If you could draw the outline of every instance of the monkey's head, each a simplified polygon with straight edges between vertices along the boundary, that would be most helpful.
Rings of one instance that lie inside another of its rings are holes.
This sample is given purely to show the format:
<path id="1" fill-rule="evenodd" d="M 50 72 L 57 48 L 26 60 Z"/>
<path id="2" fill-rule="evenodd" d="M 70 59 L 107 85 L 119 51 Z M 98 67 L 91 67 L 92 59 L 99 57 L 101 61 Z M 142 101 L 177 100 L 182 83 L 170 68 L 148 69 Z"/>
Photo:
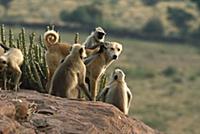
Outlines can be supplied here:
<path id="1" fill-rule="evenodd" d="M 120 55 L 122 51 L 122 45 L 120 43 L 114 42 L 105 42 L 105 45 L 104 45 L 106 49 L 106 52 L 108 56 L 111 60 L 115 60 L 118 59 L 118 58 Z"/>
<path id="2" fill-rule="evenodd" d="M 3 56 L 1 56 L 0 59 L 0 72 L 4 71 L 5 67 L 6 69 L 8 65 L 7 63 L 7 59 Z"/>
<path id="3" fill-rule="evenodd" d="M 83 45 L 76 43 L 78 44 L 73 44 L 71 52 L 71 54 L 78 55 L 79 55 L 81 59 L 83 59 L 87 57 L 86 50 L 85 52 L 85 47 Z"/>
<path id="4" fill-rule="evenodd" d="M 94 36 L 96 40 L 100 42 L 104 42 L 104 39 L 106 34 L 104 30 L 100 27 L 96 27 L 98 28 L 95 28 Z"/>
<path id="5" fill-rule="evenodd" d="M 117 68 L 116 68 L 111 75 L 111 80 L 113 80 L 124 81 L 125 77 L 125 75 L 123 71 L 121 69 Z"/>

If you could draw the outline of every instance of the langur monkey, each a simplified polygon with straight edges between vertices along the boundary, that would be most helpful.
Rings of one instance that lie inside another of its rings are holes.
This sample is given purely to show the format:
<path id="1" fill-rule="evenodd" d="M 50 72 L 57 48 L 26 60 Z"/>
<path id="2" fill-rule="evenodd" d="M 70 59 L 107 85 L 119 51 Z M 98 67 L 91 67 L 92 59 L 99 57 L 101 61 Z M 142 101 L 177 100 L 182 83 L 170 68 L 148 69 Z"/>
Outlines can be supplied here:
<path id="1" fill-rule="evenodd" d="M 132 94 L 125 81 L 125 76 L 124 72 L 120 69 L 115 69 L 113 73 L 111 75 L 109 84 L 100 92 L 97 98 L 98 101 L 101 97 L 102 99 L 102 101 L 108 103 L 112 104 L 121 110 L 124 114 L 128 115 L 128 112 L 131 104 L 132 98 Z"/>
<path id="2" fill-rule="evenodd" d="M 46 88 L 48 89 L 50 84 L 51 79 L 57 67 L 60 63 L 60 61 L 66 57 L 68 55 L 71 48 L 71 47 L 72 46 L 67 43 L 60 43 L 59 40 L 59 33 L 53 30 L 49 30 L 44 33 L 44 39 L 45 45 L 47 49 L 46 54 L 45 52 L 45 57 L 48 68 L 48 76 Z"/>
<path id="3" fill-rule="evenodd" d="M 1 47 L 5 49 L 7 51 L 2 55 L 0 57 L 0 72 L 3 72 L 4 86 L 4 90 L 7 90 L 7 73 L 8 71 L 15 75 L 14 78 L 14 90 L 17 91 L 19 87 L 19 83 L 22 73 L 20 67 L 22 64 L 24 60 L 23 54 L 22 53 L 20 49 L 16 48 L 10 48 L 6 46 L 5 45 L 0 43 Z"/>
<path id="4" fill-rule="evenodd" d="M 83 60 L 86 56 L 85 47 L 79 44 L 74 44 L 70 53 L 58 67 L 55 72 L 53 76 L 51 81 L 49 93 L 56 96 L 64 97 L 72 99 L 74 99 L 78 97 L 80 92 L 79 93 L 78 89 L 82 89 L 87 97 L 91 100 L 90 94 L 89 94 L 86 83 L 85 82 L 86 68 L 84 63 Z"/>
<path id="5" fill-rule="evenodd" d="M 84 63 L 86 64 L 86 81 L 88 85 L 89 89 L 90 93 L 91 91 L 91 96 L 93 101 L 96 101 L 96 98 L 98 90 L 97 88 L 99 81 L 101 77 L 104 73 L 105 71 L 114 60 L 117 60 L 120 55 L 122 51 L 122 45 L 116 42 L 104 42 L 100 43 L 100 48 L 99 52 L 98 52 L 87 58 L 86 59 Z"/>
<path id="6" fill-rule="evenodd" d="M 94 29 L 96 30 L 92 32 L 87 38 L 83 44 L 86 48 L 95 48 L 99 46 L 98 43 L 103 42 L 105 41 L 105 37 L 106 33 L 101 27 L 98 27 Z"/>
<path id="7" fill-rule="evenodd" d="M 56 69 L 62 60 L 69 54 L 72 47 L 72 45 L 68 43 L 63 43 L 59 42 L 59 36 L 60 36 L 58 32 L 57 32 L 53 29 L 49 30 L 44 33 L 44 43 L 47 49 L 46 54 L 45 52 L 45 57 L 48 68 L 48 76 L 47 83 L 46 87 L 48 91 L 49 88 L 51 79 Z M 95 47 L 94 48 L 88 49 L 86 49 L 86 53 L 89 54 L 95 53 L 97 51 Z M 75 43 L 78 43 L 78 34 L 76 34 L 75 41 Z"/>

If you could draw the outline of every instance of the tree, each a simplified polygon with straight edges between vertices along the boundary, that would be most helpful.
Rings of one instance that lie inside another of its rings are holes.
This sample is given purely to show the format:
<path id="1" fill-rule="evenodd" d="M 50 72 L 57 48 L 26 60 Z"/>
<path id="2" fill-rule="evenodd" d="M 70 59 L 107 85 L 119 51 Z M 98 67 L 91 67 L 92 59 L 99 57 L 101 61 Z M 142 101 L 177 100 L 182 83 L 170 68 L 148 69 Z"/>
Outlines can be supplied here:
<path id="1" fill-rule="evenodd" d="M 162 22 L 158 19 L 160 18 L 153 18 L 149 20 L 143 28 L 142 31 L 145 33 L 153 35 L 163 35 L 164 33 L 164 28 Z"/>
<path id="2" fill-rule="evenodd" d="M 89 5 L 85 5 L 87 6 L 81 6 L 76 9 L 70 13 L 66 11 L 61 11 L 60 16 L 60 18 L 64 21 L 68 21 L 80 23 L 85 24 L 90 24 L 92 25 L 101 24 L 103 20 L 102 16 L 102 12 L 101 11 L 98 7 Z"/>
<path id="3" fill-rule="evenodd" d="M 200 35 L 200 25 L 194 32 L 193 30 L 192 37 L 195 39 L 199 39 Z"/>
<path id="4" fill-rule="evenodd" d="M 168 12 L 169 16 L 168 19 L 171 20 L 174 25 L 179 28 L 182 34 L 187 34 L 189 27 L 188 22 L 194 19 L 194 16 L 191 14 L 182 9 L 174 8 L 168 8 Z"/>
<path id="5" fill-rule="evenodd" d="M 160 0 L 142 0 L 143 3 L 148 6 L 152 6 L 156 5 L 159 1 Z"/>
<path id="6" fill-rule="evenodd" d="M 200 10 L 200 0 L 191 0 L 192 2 L 196 3 L 197 6 Z"/>

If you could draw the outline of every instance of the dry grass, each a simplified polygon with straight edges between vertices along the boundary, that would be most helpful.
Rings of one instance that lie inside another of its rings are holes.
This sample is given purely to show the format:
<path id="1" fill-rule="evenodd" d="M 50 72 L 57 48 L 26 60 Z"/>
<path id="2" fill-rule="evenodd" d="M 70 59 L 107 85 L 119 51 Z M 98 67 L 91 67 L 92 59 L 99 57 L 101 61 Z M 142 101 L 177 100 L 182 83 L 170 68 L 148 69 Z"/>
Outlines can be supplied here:
<path id="1" fill-rule="evenodd" d="M 133 103 L 130 114 L 132 116 L 136 116 L 151 126 L 167 133 L 172 133 L 181 134 L 185 133 L 190 134 L 197 134 L 198 130 L 197 124 L 199 124 L 200 122 L 196 120 L 200 117 L 198 113 L 200 109 L 198 99 L 200 96 L 200 92 L 198 91 L 200 86 L 200 78 L 198 73 L 200 65 L 199 61 L 200 61 L 199 49 L 185 45 L 177 44 L 160 43 L 152 42 L 148 42 L 126 39 L 117 39 L 123 41 L 124 45 L 124 52 L 117 64 L 121 66 L 125 71 L 127 75 L 127 79 L 128 83 L 132 90 L 134 95 Z M 169 67 L 173 67 L 177 70 L 173 76 L 168 77 L 163 75 L 162 71 Z M 149 77 L 148 73 L 154 74 L 153 77 Z M 138 70 L 137 68 L 142 68 L 142 70 Z"/>

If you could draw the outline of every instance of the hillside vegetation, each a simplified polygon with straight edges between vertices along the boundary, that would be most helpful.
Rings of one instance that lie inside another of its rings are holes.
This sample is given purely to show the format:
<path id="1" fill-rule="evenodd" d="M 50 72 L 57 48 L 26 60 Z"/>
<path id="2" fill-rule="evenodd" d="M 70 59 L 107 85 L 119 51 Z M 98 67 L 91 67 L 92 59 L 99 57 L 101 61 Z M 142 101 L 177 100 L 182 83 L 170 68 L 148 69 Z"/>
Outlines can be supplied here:
<path id="1" fill-rule="evenodd" d="M 37 23 L 53 23 L 61 25 L 69 24 L 86 26 L 89 25 L 100 25 L 108 28 L 115 29 L 122 29 L 139 33 L 146 34 L 149 36 L 154 35 L 160 36 L 175 37 L 191 37 L 196 39 L 200 34 L 200 15 L 199 10 L 197 5 L 198 1 L 194 0 L 130 0 L 106 0 L 102 1 L 94 0 L 66 0 L 62 1 L 58 0 L 50 0 L 46 1 L 34 0 L 21 0 L 20 2 L 16 0 L 9 0 L 11 1 L 7 10 L 2 6 L 0 6 L 1 16 L 2 20 Z"/>

